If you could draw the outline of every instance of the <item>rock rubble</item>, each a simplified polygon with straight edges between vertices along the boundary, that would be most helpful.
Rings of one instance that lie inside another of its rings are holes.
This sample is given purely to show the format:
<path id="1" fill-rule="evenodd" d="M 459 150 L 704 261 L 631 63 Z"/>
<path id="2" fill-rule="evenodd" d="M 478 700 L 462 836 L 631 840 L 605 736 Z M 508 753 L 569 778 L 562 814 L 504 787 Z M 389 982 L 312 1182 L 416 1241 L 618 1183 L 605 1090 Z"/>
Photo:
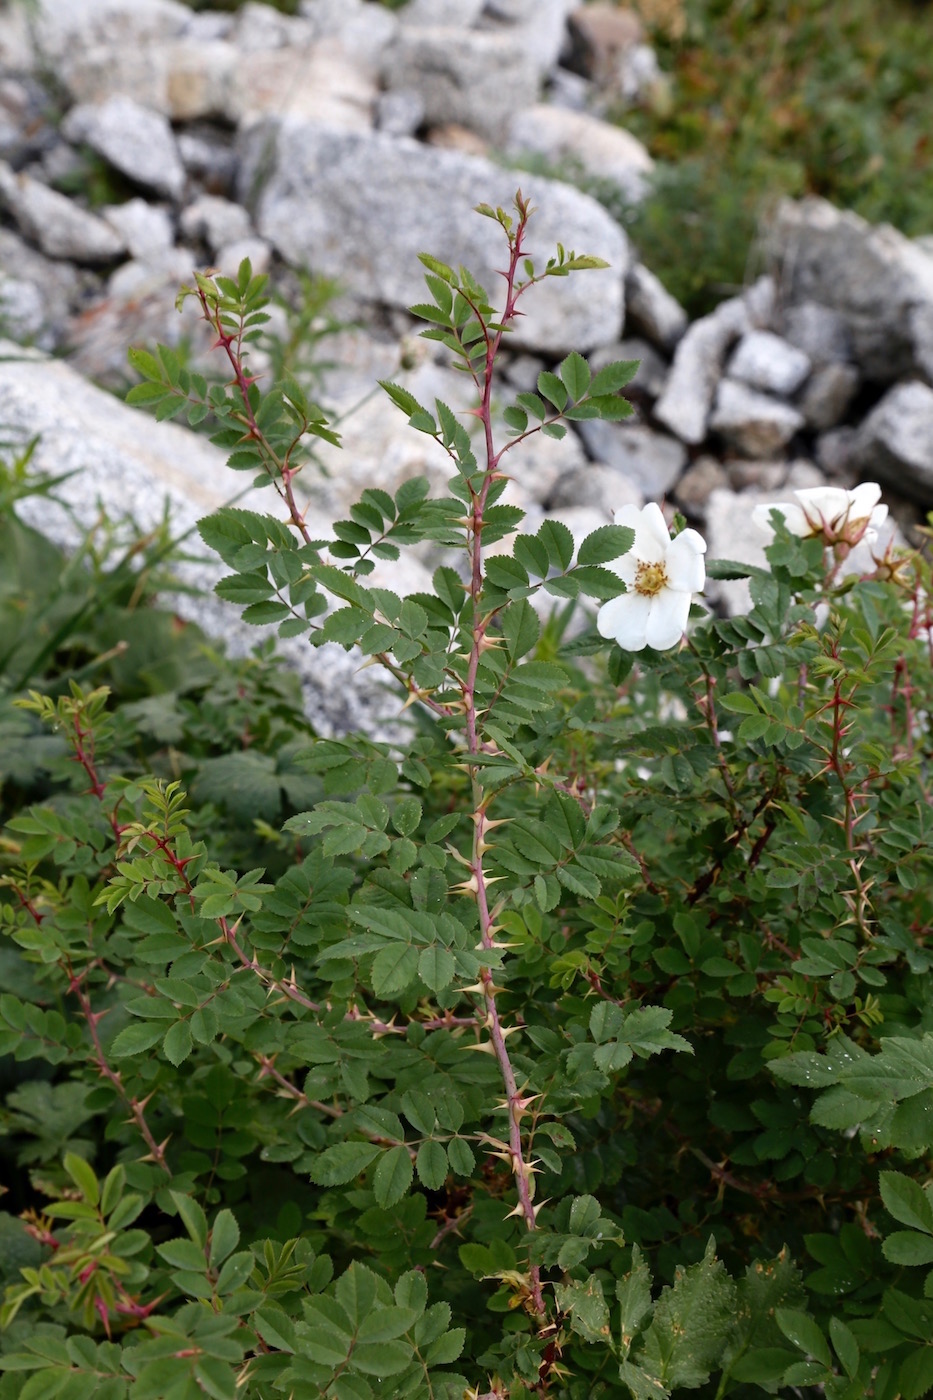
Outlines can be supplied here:
<path id="1" fill-rule="evenodd" d="M 610 268 L 544 282 L 510 342 L 505 378 L 514 389 L 530 388 L 572 348 L 588 354 L 594 370 L 616 358 L 643 361 L 629 391 L 636 413 L 622 424 L 582 422 L 561 442 L 533 438 L 507 489 L 533 524 L 551 513 L 578 530 L 603 522 L 622 504 L 666 498 L 708 532 L 711 555 L 747 556 L 752 507 L 801 485 L 879 478 L 907 524 L 933 502 L 933 250 L 816 199 L 782 203 L 766 235 L 767 275 L 692 324 L 604 207 L 574 184 L 612 184 L 637 201 L 650 185 L 652 160 L 636 138 L 601 117 L 610 103 L 641 101 L 661 76 L 636 14 L 611 5 L 563 0 L 412 0 L 397 13 L 371 0 L 303 0 L 295 17 L 252 2 L 233 14 L 195 13 L 179 0 L 37 0 L 0 10 L 0 322 L 7 337 L 71 361 L 58 365 L 5 342 L 0 359 L 0 427 L 24 438 L 41 434 L 40 451 L 96 472 L 72 504 L 90 517 L 99 494 L 113 513 L 146 516 L 164 492 L 187 529 L 199 490 L 206 510 L 237 487 L 205 467 L 205 442 L 177 428 L 162 452 L 151 421 L 123 408 L 121 447 L 96 450 L 113 402 L 87 381 L 118 389 L 127 383 L 126 346 L 164 339 L 201 365 L 210 342 L 189 306 L 181 318 L 173 310 L 177 285 L 208 264 L 232 273 L 246 255 L 287 300 L 308 272 L 340 280 L 340 313 L 358 326 L 328 341 L 315 392 L 342 413 L 346 452 L 320 454 L 329 473 L 309 482 L 310 502 L 324 529 L 366 484 L 392 486 L 420 471 L 443 485 L 447 461 L 381 398 L 368 396 L 376 377 L 393 377 L 417 394 L 466 408 L 468 385 L 417 334 L 406 307 L 422 298 L 421 250 L 468 267 L 495 293 L 502 256 L 501 230 L 470 211 L 480 201 L 508 207 L 519 183 L 538 209 L 528 249 L 539 269 L 557 244 L 606 259 Z M 339 727 L 332 700 L 350 689 L 340 658 L 316 653 L 312 687 L 322 728 Z M 511 158 L 564 174 L 562 179 L 505 168 Z M 133 425 L 148 454 L 144 470 L 132 448 Z M 412 588 L 424 587 L 422 563 L 413 562 Z M 255 637 L 223 620 L 224 635 Z"/>

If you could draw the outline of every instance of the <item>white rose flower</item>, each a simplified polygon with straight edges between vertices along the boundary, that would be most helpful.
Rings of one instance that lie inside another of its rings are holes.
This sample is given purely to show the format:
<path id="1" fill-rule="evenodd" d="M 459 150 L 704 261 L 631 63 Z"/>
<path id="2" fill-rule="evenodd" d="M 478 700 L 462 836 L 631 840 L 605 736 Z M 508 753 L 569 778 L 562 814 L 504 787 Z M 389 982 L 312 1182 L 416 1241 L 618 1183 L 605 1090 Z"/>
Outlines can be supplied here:
<path id="1" fill-rule="evenodd" d="M 802 538 L 821 535 L 828 546 L 840 543 L 851 546 L 863 540 L 870 545 L 876 540 L 878 529 L 887 517 L 888 507 L 879 503 L 881 488 L 877 483 L 865 482 L 851 490 L 828 486 L 795 491 L 796 503 L 760 504 L 753 509 L 752 520 L 757 526 L 773 536 L 774 530 L 769 517 L 772 510 L 781 515 L 789 532 Z"/>
<path id="2" fill-rule="evenodd" d="M 659 505 L 651 502 L 642 509 L 628 504 L 615 513 L 614 524 L 634 529 L 635 540 L 629 553 L 609 565 L 625 582 L 628 592 L 603 604 L 597 615 L 597 630 L 602 637 L 613 640 L 626 651 L 639 651 L 647 645 L 659 651 L 675 646 L 685 631 L 692 594 L 701 591 L 705 582 L 704 556 L 706 543 L 696 530 L 686 528 L 672 541 Z"/>

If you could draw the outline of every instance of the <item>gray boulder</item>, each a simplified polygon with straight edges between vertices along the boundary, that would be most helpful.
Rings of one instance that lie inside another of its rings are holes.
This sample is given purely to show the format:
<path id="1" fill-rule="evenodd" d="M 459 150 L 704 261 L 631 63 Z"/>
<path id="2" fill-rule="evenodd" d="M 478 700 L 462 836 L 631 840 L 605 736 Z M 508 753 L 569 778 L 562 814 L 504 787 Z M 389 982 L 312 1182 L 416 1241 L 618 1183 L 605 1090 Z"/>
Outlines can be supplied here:
<path id="1" fill-rule="evenodd" d="M 838 425 L 845 417 L 860 386 L 861 378 L 856 366 L 836 361 L 821 365 L 814 371 L 797 403 L 809 426 L 823 432 Z"/>
<path id="2" fill-rule="evenodd" d="M 43 336 L 46 323 L 46 310 L 39 287 L 32 281 L 0 275 L 0 326 L 5 334 L 24 344 L 36 343 L 41 345 L 45 339 L 44 348 L 49 348 L 48 338 Z"/>
<path id="3" fill-rule="evenodd" d="M 3 270 L 3 280 L 0 286 L 5 330 L 12 337 L 21 326 L 23 336 L 45 350 L 53 350 L 61 344 L 72 308 L 84 291 L 83 282 L 96 280 L 93 273 L 80 273 L 67 262 L 50 259 L 30 246 L 10 230 L 0 227 L 0 266 Z M 37 320 L 37 297 L 42 310 L 41 320 Z"/>
<path id="4" fill-rule="evenodd" d="M 705 519 L 707 503 L 713 491 L 725 489 L 730 481 L 725 468 L 716 458 L 708 455 L 700 455 L 685 471 L 678 482 L 674 494 L 677 503 L 690 517 L 701 521 Z"/>
<path id="5" fill-rule="evenodd" d="M 910 314 L 910 329 L 916 366 L 921 375 L 928 383 L 933 384 L 933 300 L 914 306 Z"/>
<path id="6" fill-rule="evenodd" d="M 185 208 L 179 220 L 180 233 L 191 242 L 204 242 L 213 255 L 220 248 L 233 242 L 250 237 L 253 231 L 250 217 L 242 206 L 222 197 L 204 194 L 200 196 Z"/>
<path id="7" fill-rule="evenodd" d="M 413 27 L 455 26 L 464 29 L 472 28 L 484 10 L 484 0 L 409 0 L 398 13 L 402 27 Z"/>
<path id="8" fill-rule="evenodd" d="M 169 199 L 178 199 L 184 188 L 186 176 L 171 127 L 164 116 L 140 104 L 129 96 L 116 95 L 98 105 L 82 104 L 70 110 L 63 125 L 63 133 L 70 142 L 87 144 L 114 168 L 137 184 Z"/>
<path id="9" fill-rule="evenodd" d="M 248 124 L 266 115 L 287 117 L 341 129 L 367 131 L 372 128 L 378 93 L 375 75 L 335 38 L 323 38 L 308 45 L 269 49 L 239 54 L 225 98 L 225 114 L 236 125 Z"/>
<path id="10" fill-rule="evenodd" d="M 788 404 L 752 389 L 738 380 L 723 378 L 718 387 L 715 407 L 709 421 L 709 427 L 725 439 L 728 444 L 744 455 L 756 458 L 767 458 L 777 454 L 804 425 L 803 415 Z"/>
<path id="11" fill-rule="evenodd" d="M 102 211 L 102 215 L 124 241 L 131 258 L 143 260 L 160 256 L 171 248 L 174 240 L 174 233 L 171 217 L 166 209 L 149 203 L 141 198 L 135 198 L 118 205 L 109 206 Z"/>
<path id="12" fill-rule="evenodd" d="M 898 494 L 910 497 L 927 508 L 933 506 L 933 389 L 920 382 L 909 382 L 893 387 L 881 400 L 863 422 L 852 445 L 849 462 L 855 469 L 892 487 Z"/>
<path id="13" fill-rule="evenodd" d="M 647 191 L 647 179 L 654 167 L 654 163 L 642 143 L 622 128 L 603 121 L 592 115 L 542 103 L 538 103 L 516 113 L 509 124 L 505 150 L 515 154 L 531 153 L 542 156 L 552 165 L 570 162 L 592 179 L 607 181 L 617 186 L 631 203 L 640 200 Z"/>
<path id="14" fill-rule="evenodd" d="M 721 304 L 713 313 L 694 322 L 678 344 L 671 371 L 664 392 L 655 406 L 655 418 L 684 442 L 695 445 L 703 441 L 707 432 L 707 424 L 726 355 L 735 341 L 752 327 L 743 299 L 735 298 Z"/>
<path id="15" fill-rule="evenodd" d="M 183 33 L 191 23 L 192 11 L 178 0 L 37 0 L 34 22 L 34 31 L 39 52 L 60 76 L 65 76 L 69 58 L 98 44 L 104 44 L 114 49 L 141 48 L 147 44 Z"/>
<path id="16" fill-rule="evenodd" d="M 413 136 L 423 124 L 425 117 L 425 104 L 420 94 L 414 90 L 398 89 L 391 92 L 380 93 L 376 100 L 375 111 L 375 125 L 377 129 L 391 136 Z"/>
<path id="17" fill-rule="evenodd" d="M 107 222 L 77 205 L 72 200 L 25 174 L 15 174 L 8 164 L 0 161 L 0 201 L 12 216 L 25 236 L 36 243 L 42 251 L 50 257 L 70 260 L 77 263 L 96 264 L 111 262 L 125 251 L 125 241 Z"/>
<path id="18" fill-rule="evenodd" d="M 659 499 L 674 487 L 687 463 L 687 452 L 680 442 L 643 425 L 630 423 L 614 423 L 594 419 L 580 421 L 576 426 L 591 458 L 610 467 L 628 479 L 647 499 Z"/>
<path id="19" fill-rule="evenodd" d="M 383 81 L 389 91 L 399 88 L 417 91 L 424 102 L 426 123 L 433 125 L 460 124 L 495 142 L 502 139 L 513 114 L 536 103 L 544 74 L 532 55 L 516 43 L 512 33 L 473 31 L 438 25 L 429 27 L 401 27 L 394 43 L 386 51 L 383 67 Z"/>
<path id="20" fill-rule="evenodd" d="M 852 339 L 845 318 L 838 312 L 817 302 L 805 301 L 788 307 L 784 310 L 781 327 L 783 336 L 787 342 L 807 355 L 812 364 L 817 366 L 837 361 L 846 362 L 851 361 L 854 350 Z"/>
<path id="21" fill-rule="evenodd" d="M 39 435 L 31 466 L 37 472 L 74 473 L 56 487 L 55 498 L 32 497 L 17 504 L 18 514 L 64 546 L 74 546 L 98 519 L 102 503 L 112 521 L 133 521 L 127 535 L 160 528 L 166 503 L 173 536 L 188 535 L 185 558 L 174 564 L 174 571 L 187 590 L 171 599 L 173 609 L 224 642 L 231 654 L 246 655 L 272 630 L 244 625 L 237 609 L 212 595 L 213 584 L 227 569 L 200 545 L 194 529 L 198 518 L 233 499 L 243 481 L 225 467 L 225 455 L 205 438 L 173 423 L 161 423 L 88 384 L 73 368 L 7 343 L 0 343 L 0 416 L 7 438 L 26 442 Z M 324 735 L 361 729 L 370 733 L 385 732 L 385 718 L 392 722 L 402 706 L 370 670 L 358 675 L 359 658 L 333 645 L 313 651 L 299 638 L 277 644 L 279 650 L 301 677 L 309 717 Z M 247 508 L 281 515 L 281 503 L 270 487 L 238 502 Z"/>
<path id="22" fill-rule="evenodd" d="M 729 362 L 726 371 L 731 378 L 740 380 L 755 389 L 781 396 L 789 396 L 796 392 L 810 373 L 811 363 L 807 355 L 770 331 L 756 329 L 743 336 Z"/>
<path id="23" fill-rule="evenodd" d="M 339 278 L 349 292 L 402 309 L 424 298 L 423 270 L 417 258 L 422 249 L 434 250 L 453 266 L 466 265 L 498 298 L 506 252 L 504 236 L 496 223 L 470 212 L 479 201 L 510 208 L 518 179 L 487 160 L 384 135 L 338 132 L 298 122 L 267 121 L 254 127 L 243 147 L 241 189 L 258 188 L 255 221 L 258 230 L 290 264 Z M 526 250 L 541 268 L 559 242 L 579 253 L 590 253 L 609 261 L 609 269 L 549 279 L 529 295 L 510 344 L 557 355 L 573 347 L 585 351 L 617 339 L 623 316 L 623 288 L 629 248 L 624 233 L 596 201 L 561 183 L 522 176 L 522 189 L 539 211 L 530 224 Z"/>
<path id="24" fill-rule="evenodd" d="M 915 308 L 933 302 L 933 256 L 889 225 L 873 226 L 855 214 L 838 210 L 822 199 L 810 198 L 798 202 L 782 201 L 767 241 L 781 281 L 783 298 L 788 305 L 814 300 L 840 313 L 853 339 L 855 361 L 869 379 L 887 384 L 906 373 L 920 370 L 912 318 Z"/>
<path id="25" fill-rule="evenodd" d="M 549 75 L 554 71 L 565 48 L 567 39 L 567 19 L 577 0 L 488 0 L 484 17 L 484 23 L 507 18 L 513 26 L 510 31 L 513 44 L 531 58 L 542 75 Z M 511 13 L 503 16 L 503 8 Z"/>
<path id="26" fill-rule="evenodd" d="M 671 354 L 687 330 L 687 315 L 683 308 L 651 271 L 642 264 L 636 262 L 630 269 L 626 279 L 626 296 L 627 326 L 642 334 L 657 347 Z"/>
<path id="27" fill-rule="evenodd" d="M 602 523 L 606 523 L 623 505 L 633 505 L 640 509 L 645 504 L 645 496 L 633 480 L 614 468 L 598 462 L 588 462 L 558 478 L 547 504 L 550 511 L 557 511 L 570 507 L 586 507 L 602 512 Z"/>

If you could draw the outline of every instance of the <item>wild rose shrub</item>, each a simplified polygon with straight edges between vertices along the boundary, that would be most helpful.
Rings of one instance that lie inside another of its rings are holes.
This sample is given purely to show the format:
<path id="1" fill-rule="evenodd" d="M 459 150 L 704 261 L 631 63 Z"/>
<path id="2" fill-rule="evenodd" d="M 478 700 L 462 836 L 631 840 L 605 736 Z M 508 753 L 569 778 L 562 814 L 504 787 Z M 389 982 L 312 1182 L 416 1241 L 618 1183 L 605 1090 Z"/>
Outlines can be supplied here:
<path id="1" fill-rule="evenodd" d="M 415 310 L 477 387 L 474 419 L 384 385 L 413 427 L 444 444 L 454 473 L 445 499 L 412 480 L 393 497 L 372 487 L 325 541 L 304 518 L 293 486 L 311 439 L 333 431 L 293 381 L 265 389 L 249 375 L 249 344 L 261 333 L 263 279 L 197 277 L 196 294 L 230 367 L 230 384 L 211 390 L 167 351 L 132 356 L 146 381 L 130 395 L 164 414 L 212 415 L 232 465 L 280 491 L 286 521 L 228 508 L 202 522 L 202 534 L 231 570 L 217 591 L 283 634 L 358 647 L 386 670 L 403 710 L 404 742 L 315 740 L 291 759 L 321 796 L 277 831 L 260 823 L 271 868 L 229 869 L 195 795 L 138 770 L 102 689 L 24 701 L 69 743 L 75 763 L 3 831 L 1 928 L 16 969 L 0 1002 L 0 1050 L 28 1074 L 2 1124 L 17 1209 L 1 1217 L 5 1278 L 1 1397 L 159 1400 L 488 1396 L 661 1397 L 684 1390 L 740 1396 L 818 1386 L 833 1400 L 914 1398 L 933 1385 L 933 1209 L 926 1160 L 933 1146 L 930 829 L 931 581 L 924 556 L 887 554 L 861 576 L 842 573 L 879 519 L 868 489 L 772 509 L 767 570 L 710 561 L 711 578 L 749 577 L 750 611 L 722 619 L 694 604 L 685 641 L 680 598 L 648 622 L 665 590 L 690 596 L 703 581 L 703 540 L 661 536 L 658 510 L 626 514 L 579 544 L 554 521 L 527 535 L 503 494 L 530 433 L 562 434 L 568 419 L 626 416 L 627 363 L 596 374 L 574 353 L 497 415 L 496 360 L 521 303 L 541 279 L 599 266 L 562 248 L 544 268 L 525 261 L 528 207 L 519 195 L 514 215 L 480 207 L 503 228 L 505 297 L 498 311 L 472 275 L 424 256 L 430 300 Z M 439 552 L 433 592 L 404 598 L 368 582 L 373 561 L 425 543 Z"/>

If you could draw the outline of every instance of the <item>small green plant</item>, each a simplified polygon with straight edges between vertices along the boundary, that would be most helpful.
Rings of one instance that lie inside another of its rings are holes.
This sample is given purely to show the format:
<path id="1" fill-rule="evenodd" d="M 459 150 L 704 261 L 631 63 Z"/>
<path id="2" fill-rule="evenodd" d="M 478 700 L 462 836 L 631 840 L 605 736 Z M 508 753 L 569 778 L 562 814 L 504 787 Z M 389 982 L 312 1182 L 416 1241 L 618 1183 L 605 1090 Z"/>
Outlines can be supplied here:
<path id="1" fill-rule="evenodd" d="M 146 382 L 130 393 L 163 413 L 214 414 L 234 467 L 280 492 L 280 518 L 229 507 L 199 527 L 230 570 L 217 591 L 284 635 L 356 647 L 387 674 L 409 726 L 402 743 L 308 736 L 291 760 L 313 790 L 291 817 L 260 819 L 244 859 L 230 853 L 258 804 L 204 819 L 197 784 L 127 762 L 126 721 L 103 686 L 24 696 L 17 712 L 56 734 L 63 756 L 47 792 L 16 808 L 1 836 L 0 929 L 14 971 L 0 1002 L 0 1053 L 43 1074 L 14 1090 L 2 1121 L 20 1213 L 0 1214 L 4 1292 L 0 1398 L 87 1395 L 110 1400 L 423 1397 L 665 1397 L 689 1389 L 735 1397 L 816 1387 L 831 1400 L 914 1400 L 931 1387 L 929 1102 L 933 1081 L 929 1030 L 931 578 L 924 556 L 886 554 L 861 578 L 841 574 L 853 547 L 869 543 L 883 513 L 876 487 L 811 491 L 757 519 L 773 536 L 765 569 L 704 560 L 705 542 L 678 520 L 672 539 L 658 507 L 625 510 L 579 543 L 555 520 L 528 534 L 502 493 L 530 434 L 557 436 L 582 417 L 624 418 L 631 362 L 592 371 L 576 353 L 505 407 L 502 436 L 492 414 L 498 356 L 521 307 L 540 281 L 602 266 L 563 248 L 544 266 L 524 255 L 530 208 L 519 193 L 512 212 L 480 205 L 508 249 L 500 307 L 470 273 L 423 254 L 429 298 L 414 310 L 476 388 L 469 415 L 383 385 L 412 427 L 442 444 L 452 463 L 448 495 L 434 500 L 418 479 L 391 495 L 372 485 L 327 538 L 316 538 L 298 495 L 307 440 L 334 435 L 322 415 L 289 380 L 264 392 L 249 371 L 249 348 L 262 331 L 263 279 L 198 277 L 192 289 L 230 370 L 225 386 L 203 387 L 166 352 L 133 357 Z M 372 582 L 373 562 L 426 542 L 447 550 L 429 592 L 404 597 Z M 749 579 L 749 613 L 721 620 L 692 603 L 705 577 Z M 535 602 L 582 609 L 582 631 L 542 627 Z M 229 777 L 215 772 L 208 798 L 219 805 Z M 270 706 L 255 695 L 236 720 Z"/>
<path id="2" fill-rule="evenodd" d="M 781 195 L 818 194 L 875 222 L 890 222 L 911 236 L 929 231 L 933 214 L 930 196 L 931 128 L 927 104 L 927 55 L 933 42 L 933 18 L 928 7 L 898 0 L 890 7 L 871 0 L 828 6 L 820 0 L 797 0 L 791 5 L 771 0 L 685 0 L 686 24 L 671 27 L 660 12 L 651 38 L 672 81 L 672 101 L 664 109 L 618 111 L 618 120 L 646 143 L 661 166 L 653 194 L 637 209 L 623 210 L 617 193 L 607 194 L 608 206 L 623 216 L 646 261 L 694 314 L 701 314 L 746 279 L 748 253 L 758 224 Z"/>

